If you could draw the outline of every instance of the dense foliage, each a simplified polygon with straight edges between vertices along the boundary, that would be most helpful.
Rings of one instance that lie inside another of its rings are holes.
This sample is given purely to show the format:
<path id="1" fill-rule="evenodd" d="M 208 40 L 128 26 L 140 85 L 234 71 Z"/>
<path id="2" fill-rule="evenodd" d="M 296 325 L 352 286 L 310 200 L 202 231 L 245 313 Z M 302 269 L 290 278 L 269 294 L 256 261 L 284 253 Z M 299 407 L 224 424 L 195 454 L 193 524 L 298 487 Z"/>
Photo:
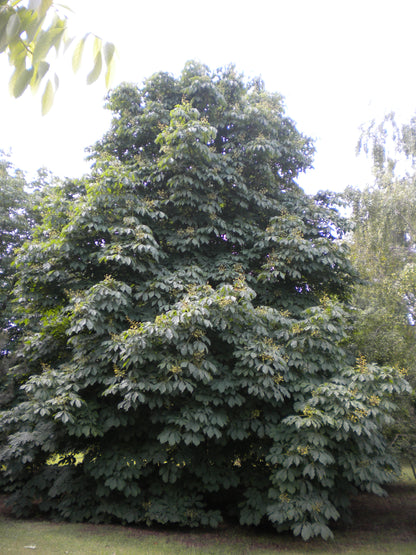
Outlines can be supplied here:
<path id="1" fill-rule="evenodd" d="M 41 186 L 47 175 L 41 169 L 36 181 L 29 185 L 22 171 L 16 169 L 10 161 L 7 155 L 0 150 L 0 407 L 11 400 L 13 393 L 12 380 L 8 376 L 9 367 L 14 365 L 14 347 L 21 330 L 15 319 L 12 303 L 12 291 L 15 283 L 16 273 L 13 263 L 14 254 L 31 235 L 31 230 L 37 222 L 37 215 L 35 207 L 37 195 Z"/>
<path id="2" fill-rule="evenodd" d="M 359 146 L 369 154 L 373 162 L 374 184 L 362 190 L 348 189 L 346 194 L 353 212 L 351 218 L 354 224 L 351 248 L 352 259 L 362 278 L 362 282 L 355 287 L 353 301 L 355 307 L 356 323 L 353 339 L 357 351 L 378 363 L 402 368 L 407 372 L 410 383 L 416 386 L 416 195 L 415 172 L 416 150 L 416 123 L 415 119 L 400 127 L 391 113 L 379 124 L 372 123 L 363 132 Z M 411 463 L 416 476 L 416 425 L 414 401 L 407 396 L 400 402 L 401 414 L 389 432 L 390 438 L 401 457 Z"/>
<path id="3" fill-rule="evenodd" d="M 289 529 L 305 538 L 331 535 L 329 525 L 343 514 L 356 488 L 381 494 L 397 468 L 379 431 L 392 409 L 391 393 L 408 388 L 399 372 L 360 360 L 351 364 L 343 347 L 348 316 L 344 304 L 354 280 L 342 238 L 345 224 L 326 194 L 311 199 L 295 184 L 296 176 L 310 166 L 313 147 L 285 114 L 280 96 L 266 92 L 261 81 L 247 82 L 231 67 L 212 72 L 200 64 L 188 63 L 178 79 L 161 72 L 146 81 L 142 89 L 125 84 L 112 93 L 107 104 L 115 114 L 111 130 L 91 152 L 96 164 L 90 178 L 55 190 L 44 200 L 43 221 L 17 259 L 19 281 L 16 293 L 27 334 L 21 348 L 30 376 L 24 386 L 26 400 L 0 416 L 3 442 L 0 458 L 3 488 L 10 493 L 14 514 L 25 515 L 35 506 L 45 514 L 75 520 L 169 523 L 189 526 L 216 525 L 226 518 L 238 518 L 241 524 L 271 523 L 277 530 Z"/>
<path id="4" fill-rule="evenodd" d="M 1 324 L 1 328 L 7 327 L 6 312 L 6 307 L 8 303 L 8 299 L 12 286 L 12 274 L 11 265 L 15 248 L 21 246 L 28 235 L 30 224 L 28 223 L 27 214 L 22 209 L 26 204 L 27 193 L 25 191 L 26 181 L 22 173 L 14 170 L 12 165 L 4 154 L 0 152 L 1 157 L 0 162 L 0 277 L 0 302 L 2 318 Z"/>

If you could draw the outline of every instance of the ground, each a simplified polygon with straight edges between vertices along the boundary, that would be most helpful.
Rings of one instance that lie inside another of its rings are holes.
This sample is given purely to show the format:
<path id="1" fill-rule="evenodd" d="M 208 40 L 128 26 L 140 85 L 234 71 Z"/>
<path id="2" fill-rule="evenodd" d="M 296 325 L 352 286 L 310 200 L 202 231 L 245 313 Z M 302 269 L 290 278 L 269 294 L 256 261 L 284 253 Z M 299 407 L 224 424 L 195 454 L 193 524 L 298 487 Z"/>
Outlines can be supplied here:
<path id="1" fill-rule="evenodd" d="M 135 541 L 137 545 L 152 543 L 159 546 L 156 553 L 177 553 L 181 552 L 204 553 L 272 553 L 280 551 L 294 553 L 411 553 L 416 552 L 416 483 L 391 485 L 388 490 L 390 496 L 383 498 L 368 494 L 361 494 L 352 500 L 353 518 L 351 523 L 337 526 L 335 530 L 335 540 L 326 543 L 320 540 L 315 540 L 305 543 L 286 534 L 281 535 L 262 529 L 243 529 L 230 525 L 225 525 L 216 530 L 192 530 L 188 531 L 172 529 L 111 526 L 86 524 L 78 525 L 64 525 L 36 520 L 30 522 L 30 526 L 23 530 L 35 532 L 36 527 L 46 526 L 48 530 L 54 529 L 54 534 L 58 533 L 58 527 L 63 526 L 64 533 L 88 537 L 88 542 L 101 541 L 108 535 L 109 544 L 114 541 L 113 534 L 122 534 L 126 541 Z M 5 503 L 6 497 L 0 495 L 0 526 L 3 520 L 5 534 L 9 530 L 10 536 L 20 535 L 18 527 L 29 521 L 14 521 Z M 38 539 L 37 553 L 43 552 Z M 154 553 L 146 548 L 146 553 Z M 45 528 L 41 532 L 45 537 Z M 7 540 L 4 544 L 7 551 Z M 67 553 L 76 552 L 71 550 Z"/>

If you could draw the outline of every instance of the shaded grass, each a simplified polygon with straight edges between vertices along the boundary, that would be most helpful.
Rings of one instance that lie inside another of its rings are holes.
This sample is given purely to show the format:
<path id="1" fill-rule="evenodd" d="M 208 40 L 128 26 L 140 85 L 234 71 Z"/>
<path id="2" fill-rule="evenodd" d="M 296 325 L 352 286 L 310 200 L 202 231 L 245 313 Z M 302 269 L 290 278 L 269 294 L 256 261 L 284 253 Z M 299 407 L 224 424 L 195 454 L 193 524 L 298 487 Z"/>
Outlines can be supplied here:
<path id="1" fill-rule="evenodd" d="M 326 543 L 318 539 L 307 543 L 291 537 L 256 533 L 238 529 L 225 529 L 214 532 L 166 532 L 103 525 L 73 524 L 56 524 L 48 522 L 24 521 L 12 521 L 3 517 L 0 520 L 0 552 L 16 555 L 31 553 L 31 546 L 36 553 L 45 555 L 54 554 L 103 554 L 116 555 L 145 554 L 207 554 L 216 555 L 260 553 L 265 555 L 278 552 L 295 555 L 310 553 L 321 554 L 326 553 L 365 554 L 396 553 L 406 555 L 413 555 L 416 551 L 416 537 L 383 531 L 357 530 L 337 533 L 335 540 Z"/>
<path id="2" fill-rule="evenodd" d="M 391 554 L 412 555 L 416 552 L 416 483 L 411 472 L 405 469 L 401 482 L 388 488 L 389 497 L 383 498 L 363 493 L 352 500 L 353 522 L 348 526 L 337 526 L 334 541 L 312 540 L 306 543 L 288 534 L 278 534 L 255 529 L 225 526 L 213 531 L 199 530 L 186 531 L 106 525 L 56 523 L 45 521 L 12 519 L 0 506 L 0 553 L 16 555 L 34 553 L 45 555 L 55 554 L 114 555 L 146 554 L 150 555 L 173 554 L 204 554 L 217 555 L 270 554 L 280 552 L 290 555 L 337 553 L 367 555 Z"/>

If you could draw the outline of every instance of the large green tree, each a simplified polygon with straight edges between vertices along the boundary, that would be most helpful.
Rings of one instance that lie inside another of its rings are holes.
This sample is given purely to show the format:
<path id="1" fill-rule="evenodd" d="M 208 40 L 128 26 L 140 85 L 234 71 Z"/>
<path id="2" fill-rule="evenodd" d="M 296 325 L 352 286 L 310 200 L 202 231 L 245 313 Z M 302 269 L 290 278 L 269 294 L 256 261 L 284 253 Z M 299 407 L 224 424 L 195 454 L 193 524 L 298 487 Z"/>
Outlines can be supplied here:
<path id="1" fill-rule="evenodd" d="M 156 74 L 140 88 L 125 84 L 109 95 L 108 106 L 115 113 L 111 130 L 91 151 L 96 165 L 89 179 L 68 185 L 44 200 L 44 220 L 18 258 L 19 281 L 16 294 L 28 332 L 21 348 L 30 376 L 23 388 L 28 398 L 1 416 L 3 436 L 0 464 L 3 487 L 17 516 L 35 508 L 46 514 L 76 520 L 213 525 L 232 517 L 249 526 L 265 522 L 308 538 L 315 535 L 331 536 L 329 525 L 346 510 L 350 494 L 359 489 L 379 493 L 397 469 L 380 431 L 392 408 L 391 394 L 408 386 L 399 372 L 360 361 L 350 364 L 343 346 L 346 316 L 344 302 L 354 281 L 342 237 L 345 222 L 333 208 L 330 195 L 308 196 L 296 185 L 296 176 L 311 165 L 313 147 L 284 113 L 281 96 L 268 93 L 260 80 L 247 82 L 231 67 L 213 72 L 201 64 L 190 62 L 177 79 L 165 73 Z"/>
<path id="2" fill-rule="evenodd" d="M 355 287 L 353 300 L 356 310 L 356 323 L 353 338 L 356 350 L 371 360 L 405 369 L 412 384 L 416 385 L 416 194 L 415 170 L 416 150 L 416 120 L 412 119 L 408 124 L 400 126 L 395 119 L 394 114 L 389 114 L 380 124 L 372 123 L 364 129 L 358 147 L 369 155 L 373 164 L 374 184 L 362 190 L 348 189 L 346 194 L 353 212 L 351 216 L 354 226 L 351 249 L 352 259 L 363 281 Z M 407 397 L 401 405 L 401 416 L 390 430 L 391 439 L 399 450 L 401 456 L 411 463 L 416 474 L 416 422 L 413 402 Z"/>

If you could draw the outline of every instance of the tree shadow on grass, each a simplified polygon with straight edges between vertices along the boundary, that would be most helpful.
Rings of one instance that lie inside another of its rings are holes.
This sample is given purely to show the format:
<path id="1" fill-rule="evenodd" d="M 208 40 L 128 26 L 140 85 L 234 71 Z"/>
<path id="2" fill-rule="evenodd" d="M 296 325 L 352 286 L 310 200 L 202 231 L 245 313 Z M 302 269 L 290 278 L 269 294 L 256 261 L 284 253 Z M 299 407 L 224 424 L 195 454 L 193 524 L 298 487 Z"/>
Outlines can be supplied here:
<path id="1" fill-rule="evenodd" d="M 335 528 L 335 540 L 326 542 L 318 538 L 305 543 L 299 538 L 294 538 L 290 533 L 278 534 L 270 529 L 260 528 L 243 528 L 231 523 L 224 524 L 215 530 L 207 529 L 187 530 L 157 527 L 146 528 L 131 526 L 84 524 L 82 530 L 87 534 L 97 534 L 101 535 L 114 530 L 122 530 L 128 535 L 140 538 L 152 536 L 163 539 L 169 543 L 182 545 L 184 548 L 209 550 L 223 546 L 224 552 L 235 553 L 249 553 L 255 551 L 288 551 L 302 553 L 313 552 L 340 553 L 346 550 L 377 547 L 380 552 L 386 552 L 393 543 L 398 549 L 408 543 L 416 542 L 416 484 L 398 484 L 387 487 L 388 497 L 381 497 L 371 494 L 360 494 L 352 499 L 352 521 L 348 524 L 338 524 Z M 6 503 L 6 496 L 0 496 L 0 515 L 5 518 L 12 518 Z"/>

